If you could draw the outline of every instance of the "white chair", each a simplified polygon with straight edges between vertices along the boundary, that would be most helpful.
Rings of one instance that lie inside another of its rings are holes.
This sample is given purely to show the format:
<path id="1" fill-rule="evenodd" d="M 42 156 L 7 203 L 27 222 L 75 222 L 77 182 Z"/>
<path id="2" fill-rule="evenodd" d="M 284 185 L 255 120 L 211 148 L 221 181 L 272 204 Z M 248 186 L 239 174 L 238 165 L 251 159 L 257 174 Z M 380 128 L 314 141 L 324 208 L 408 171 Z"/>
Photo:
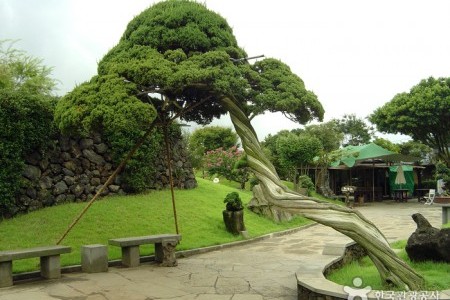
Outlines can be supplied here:
<path id="1" fill-rule="evenodd" d="M 430 189 L 428 195 L 424 196 L 424 199 L 427 201 L 423 204 L 429 205 L 433 204 L 434 198 L 435 200 L 436 190 L 434 189 Z"/>

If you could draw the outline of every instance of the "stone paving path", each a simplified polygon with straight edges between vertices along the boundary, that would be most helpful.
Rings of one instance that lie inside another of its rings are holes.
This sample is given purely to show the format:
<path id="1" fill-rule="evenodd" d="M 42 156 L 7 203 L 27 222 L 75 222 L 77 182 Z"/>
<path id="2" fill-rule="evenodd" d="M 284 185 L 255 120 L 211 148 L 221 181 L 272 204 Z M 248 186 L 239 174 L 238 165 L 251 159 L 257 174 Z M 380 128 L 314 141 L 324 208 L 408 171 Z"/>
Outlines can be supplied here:
<path id="1" fill-rule="evenodd" d="M 316 225 L 309 228 L 293 233 L 259 241 L 244 245 L 232 247 L 179 259 L 177 267 L 169 268 L 158 267 L 153 264 L 144 264 L 137 268 L 110 268 L 107 273 L 88 274 L 84 273 L 64 274 L 61 280 L 41 281 L 16 285 L 12 287 L 0 289 L 0 300 L 42 300 L 46 299 L 111 300 L 117 299 L 138 300 L 163 299 L 184 300 L 297 300 L 295 272 L 309 262 L 313 263 L 315 257 L 321 254 L 325 242 L 338 242 L 350 239 L 323 225 Z M 412 213 L 421 212 L 436 228 L 441 226 L 441 209 L 439 205 L 425 206 L 411 199 L 408 203 L 385 202 L 381 203 L 370 203 L 356 208 L 377 225 L 389 240 L 405 239 L 417 228 L 411 217 Z"/>

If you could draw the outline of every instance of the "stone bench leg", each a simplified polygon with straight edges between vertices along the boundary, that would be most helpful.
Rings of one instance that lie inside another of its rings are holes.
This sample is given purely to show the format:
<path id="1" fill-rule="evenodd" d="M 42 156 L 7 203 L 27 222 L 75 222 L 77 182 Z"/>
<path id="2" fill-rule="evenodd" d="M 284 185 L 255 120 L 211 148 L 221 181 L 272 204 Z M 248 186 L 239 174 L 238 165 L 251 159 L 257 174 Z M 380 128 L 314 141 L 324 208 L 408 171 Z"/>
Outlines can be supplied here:
<path id="1" fill-rule="evenodd" d="M 162 266 L 168 267 L 172 267 L 177 266 L 177 262 L 175 252 L 175 248 L 178 243 L 177 241 L 168 241 L 160 243 L 155 243 L 155 261 L 159 263 Z"/>
<path id="2" fill-rule="evenodd" d="M 53 256 L 46 256 L 40 257 L 41 272 L 41 276 L 47 279 L 56 279 L 61 277 L 60 255 L 55 255 Z"/>
<path id="3" fill-rule="evenodd" d="M 127 267 L 136 267 L 140 265 L 140 255 L 139 246 L 131 246 L 129 247 L 122 247 L 122 265 L 126 266 Z"/>
<path id="4" fill-rule="evenodd" d="M 108 265 L 107 248 L 105 245 L 97 244 L 92 245 L 85 245 L 81 247 L 81 259 L 82 271 L 87 273 L 108 272 Z"/>
<path id="5" fill-rule="evenodd" d="M 11 286 L 13 285 L 12 268 L 12 261 L 7 261 L 3 262 L 0 262 L 0 287 L 6 287 Z"/>

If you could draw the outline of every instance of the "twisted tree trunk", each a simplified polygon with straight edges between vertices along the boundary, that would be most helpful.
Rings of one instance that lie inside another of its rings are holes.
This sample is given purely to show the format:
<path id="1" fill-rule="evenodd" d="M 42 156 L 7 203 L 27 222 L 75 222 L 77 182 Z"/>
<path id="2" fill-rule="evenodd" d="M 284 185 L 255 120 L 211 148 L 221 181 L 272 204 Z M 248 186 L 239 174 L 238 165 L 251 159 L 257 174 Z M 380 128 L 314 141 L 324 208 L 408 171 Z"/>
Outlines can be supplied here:
<path id="1" fill-rule="evenodd" d="M 367 250 L 368 254 L 377 268 L 383 281 L 406 290 L 419 290 L 423 284 L 423 278 L 413 270 L 396 255 L 390 247 L 385 237 L 374 224 L 357 211 L 348 208 L 335 205 L 302 195 L 290 190 L 282 183 L 277 174 L 274 167 L 264 154 L 261 148 L 255 132 L 247 117 L 240 108 L 232 99 L 225 97 L 221 101 L 230 114 L 232 122 L 246 152 L 249 166 L 254 172 L 260 183 L 253 188 L 254 196 L 253 202 L 263 211 L 276 219 L 280 213 L 290 213 L 300 215 L 324 225 L 329 226 L 351 238 Z"/>

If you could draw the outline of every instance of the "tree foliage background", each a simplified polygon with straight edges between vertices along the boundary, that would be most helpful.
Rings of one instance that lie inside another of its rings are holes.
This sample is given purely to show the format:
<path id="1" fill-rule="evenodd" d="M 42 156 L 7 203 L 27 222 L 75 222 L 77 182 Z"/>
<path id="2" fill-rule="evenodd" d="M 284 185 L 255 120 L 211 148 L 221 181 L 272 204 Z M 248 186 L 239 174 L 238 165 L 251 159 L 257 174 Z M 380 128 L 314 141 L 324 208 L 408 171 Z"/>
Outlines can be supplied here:
<path id="1" fill-rule="evenodd" d="M 236 133 L 230 128 L 223 127 L 219 126 L 206 126 L 208 127 L 199 128 L 195 130 L 189 135 L 188 142 L 188 149 L 190 154 L 191 160 L 193 167 L 199 169 L 203 167 L 203 158 L 205 154 L 209 151 L 214 150 L 220 148 L 225 149 L 229 149 L 232 147 L 238 147 L 238 137 Z"/>
<path id="2" fill-rule="evenodd" d="M 450 78 L 436 78 L 430 77 L 413 86 L 409 92 L 396 94 L 392 100 L 376 110 L 369 118 L 372 123 L 376 125 L 379 131 L 390 133 L 399 133 L 411 136 L 413 140 L 418 141 L 438 151 L 438 157 L 450 165 L 450 155 L 449 151 L 450 139 Z"/>
<path id="3" fill-rule="evenodd" d="M 369 143 L 373 136 L 373 128 L 366 123 L 363 119 L 359 118 L 354 114 L 346 114 L 340 119 L 333 119 L 340 132 L 344 133 L 344 138 L 342 144 L 343 148 L 350 145 L 357 146 Z"/>

